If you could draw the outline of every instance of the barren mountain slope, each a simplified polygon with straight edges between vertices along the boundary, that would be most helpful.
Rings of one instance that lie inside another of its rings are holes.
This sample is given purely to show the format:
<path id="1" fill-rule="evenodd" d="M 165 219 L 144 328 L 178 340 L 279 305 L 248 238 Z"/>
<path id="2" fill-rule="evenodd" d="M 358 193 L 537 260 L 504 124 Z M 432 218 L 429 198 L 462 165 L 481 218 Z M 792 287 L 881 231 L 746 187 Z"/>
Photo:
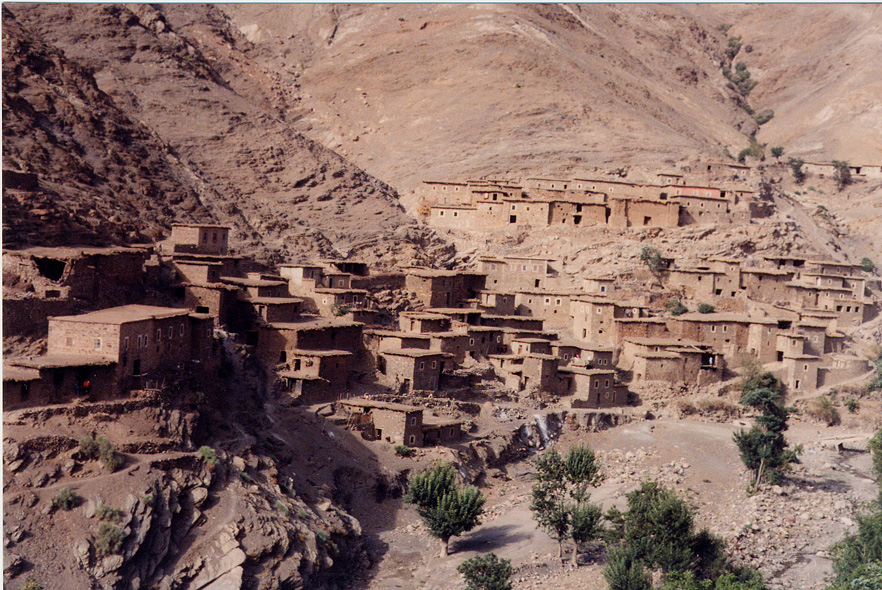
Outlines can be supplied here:
<path id="1" fill-rule="evenodd" d="M 405 192 L 425 177 L 454 178 L 483 174 L 540 174 L 623 164 L 670 165 L 681 158 L 698 155 L 722 157 L 724 147 L 734 154 L 747 145 L 746 133 L 756 128 L 754 122 L 735 106 L 721 71 L 728 35 L 740 35 L 752 51 L 739 53 L 759 83 L 749 98 L 754 109 L 772 108 L 777 115 L 758 136 L 763 141 L 786 146 L 788 154 L 871 162 L 882 160 L 882 111 L 879 106 L 878 51 L 879 7 L 873 6 L 509 5 L 225 5 L 221 7 L 256 46 L 250 56 L 281 73 L 283 84 L 295 81 L 304 96 L 298 112 L 314 111 L 304 119 L 314 127 L 308 134 Z"/>
<path id="2" fill-rule="evenodd" d="M 718 68 L 725 36 L 711 24 L 676 7 L 521 5 L 413 5 L 389 6 L 228 5 L 222 7 L 258 47 L 257 59 L 298 79 L 305 104 L 314 109 L 311 135 L 402 189 L 411 189 L 425 176 L 446 177 L 514 171 L 531 174 L 546 169 L 639 162 L 651 158 L 720 152 L 723 145 L 738 149 L 747 141 L 735 128 L 746 116 L 732 105 Z"/>
<path id="3" fill-rule="evenodd" d="M 122 112 L 111 98 L 98 88 L 90 72 L 65 58 L 64 54 L 25 31 L 4 4 L 3 11 L 3 145 L 4 169 L 26 174 L 4 174 L 4 244 L 13 245 L 30 242 L 44 245 L 140 241 L 159 235 L 174 214 L 191 220 L 209 219 L 209 213 L 198 200 L 193 180 L 182 170 L 176 156 L 145 127 Z"/>
<path id="4" fill-rule="evenodd" d="M 742 36 L 743 42 L 752 45 L 753 52 L 739 54 L 738 59 L 745 62 L 758 83 L 751 96 L 757 103 L 775 109 L 775 117 L 757 134 L 760 141 L 787 147 L 790 153 L 812 161 L 848 160 L 856 164 L 882 164 L 882 77 L 879 73 L 879 60 L 882 55 L 882 5 L 815 4 L 811 5 L 759 5 L 735 22 L 729 34 Z"/>
<path id="5" fill-rule="evenodd" d="M 355 252 L 371 261 L 379 257 L 389 262 L 425 259 L 425 250 L 443 245 L 431 232 L 416 227 L 398 203 L 394 190 L 302 135 L 284 119 L 289 96 L 273 87 L 272 76 L 242 56 L 237 45 L 246 41 L 227 26 L 225 15 L 208 6 L 15 5 L 7 8 L 39 37 L 63 50 L 68 58 L 92 70 L 98 86 L 120 109 L 145 126 L 180 159 L 181 172 L 189 175 L 215 220 L 233 224 L 238 231 L 233 240 L 246 244 L 242 250 L 277 260 L 289 260 L 303 254 L 318 255 Z M 187 217 L 175 209 L 168 212 L 167 222 Z M 64 168 L 52 172 L 64 175 Z"/>

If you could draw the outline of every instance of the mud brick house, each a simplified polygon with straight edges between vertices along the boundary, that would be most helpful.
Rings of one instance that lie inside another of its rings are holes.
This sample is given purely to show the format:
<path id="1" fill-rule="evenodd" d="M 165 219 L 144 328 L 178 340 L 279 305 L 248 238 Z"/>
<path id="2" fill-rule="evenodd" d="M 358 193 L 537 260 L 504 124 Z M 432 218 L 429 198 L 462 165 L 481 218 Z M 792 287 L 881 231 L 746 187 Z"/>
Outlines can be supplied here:
<path id="1" fill-rule="evenodd" d="M 543 331 L 544 321 L 540 318 L 534 318 L 523 316 L 501 316 L 485 314 L 481 318 L 481 325 L 486 326 L 500 328 L 510 328 L 514 330 L 537 332 Z"/>
<path id="2" fill-rule="evenodd" d="M 597 408 L 623 406 L 627 404 L 627 389 L 615 385 L 615 371 L 600 369 L 587 369 L 576 367 L 563 367 L 558 370 L 563 378 L 568 378 L 567 392 L 572 395 L 570 402 L 571 408 Z"/>
<path id="3" fill-rule="evenodd" d="M 295 295 L 301 293 L 304 288 L 309 292 L 313 291 L 318 286 L 325 286 L 323 282 L 323 266 L 316 264 L 283 264 L 278 267 L 280 276 L 288 282 L 290 294 Z"/>
<path id="4" fill-rule="evenodd" d="M 419 333 L 436 332 L 443 332 L 450 331 L 451 327 L 451 319 L 447 316 L 439 313 L 421 312 L 402 312 L 399 316 L 399 326 L 402 331 Z"/>
<path id="5" fill-rule="evenodd" d="M 633 318 L 613 318 L 612 343 L 618 347 L 626 337 L 663 338 L 669 336 L 669 332 L 666 318 L 654 317 L 637 317 Z"/>
<path id="6" fill-rule="evenodd" d="M 440 376 L 446 362 L 452 355 L 438 351 L 409 349 L 379 351 L 377 362 L 377 368 L 381 376 L 381 380 L 396 388 L 402 393 L 416 391 L 434 391 L 440 387 Z"/>
<path id="7" fill-rule="evenodd" d="M 222 277 L 221 282 L 241 288 L 250 298 L 268 297 L 286 297 L 289 295 L 287 287 L 287 282 L 278 277 L 256 273 L 247 273 L 247 277 Z"/>
<path id="8" fill-rule="evenodd" d="M 512 353 L 517 355 L 538 354 L 550 355 L 552 352 L 552 343 L 548 340 L 540 338 L 519 337 L 512 340 L 510 346 Z"/>
<path id="9" fill-rule="evenodd" d="M 668 319 L 668 325 L 672 335 L 677 338 L 708 344 L 723 355 L 727 365 L 735 367 L 740 366 L 742 355 L 747 354 L 758 358 L 763 363 L 774 362 L 773 354 L 776 349 L 779 323 L 776 319 L 764 317 L 752 317 L 740 314 L 726 313 L 712 313 L 706 314 L 690 313 Z"/>
<path id="10" fill-rule="evenodd" d="M 470 350 L 469 344 L 470 338 L 467 333 L 451 332 L 430 333 L 430 349 L 452 355 L 453 364 L 459 364 L 463 363 Z"/>
<path id="11" fill-rule="evenodd" d="M 87 355 L 57 354 L 50 353 L 39 357 L 8 359 L 4 366 L 3 391 L 3 411 L 52 404 L 65 403 L 78 399 L 111 399 L 121 394 L 119 385 L 116 364 L 113 359 L 96 357 Z"/>
<path id="12" fill-rule="evenodd" d="M 424 416 L 424 421 L 422 426 L 423 436 L 423 446 L 443 445 L 452 443 L 461 439 L 463 432 L 462 421 L 451 419 L 444 419 Z"/>
<path id="13" fill-rule="evenodd" d="M 324 259 L 320 261 L 328 269 L 335 269 L 337 272 L 346 274 L 352 277 L 366 277 L 370 275 L 370 267 L 366 262 L 354 260 Z"/>
<path id="14" fill-rule="evenodd" d="M 340 350 L 356 353 L 362 351 L 362 324 L 341 320 L 304 316 L 295 322 L 269 323 L 258 327 L 256 354 L 265 363 L 271 365 L 278 363 L 282 352 L 295 349 L 320 351 L 325 350 Z"/>
<path id="15" fill-rule="evenodd" d="M 780 269 L 760 268 L 741 268 L 741 287 L 748 297 L 757 301 L 772 302 L 785 302 L 789 300 L 790 290 L 788 285 L 795 276 L 795 272 L 785 267 Z"/>
<path id="16" fill-rule="evenodd" d="M 228 238 L 230 227 L 226 226 L 205 224 L 173 224 L 171 234 L 164 244 L 164 248 L 176 253 L 188 253 L 222 255 L 228 255 Z"/>
<path id="17" fill-rule="evenodd" d="M 609 205 L 608 226 L 620 228 L 637 227 L 678 227 L 680 218 L 680 207 L 679 203 L 648 200 L 626 199 L 609 199 Z"/>
<path id="18" fill-rule="evenodd" d="M 523 359 L 520 370 L 520 381 L 516 390 L 522 391 L 534 389 L 544 393 L 559 394 L 561 389 L 560 379 L 558 377 L 558 359 L 554 355 L 538 353 L 525 353 Z"/>
<path id="19" fill-rule="evenodd" d="M 476 359 L 485 358 L 492 354 L 498 354 L 506 352 L 507 346 L 506 336 L 508 333 L 502 328 L 483 326 L 469 326 L 466 330 L 468 351 L 469 356 Z M 520 332 L 515 332 L 511 336 L 512 338 Z"/>
<path id="20" fill-rule="evenodd" d="M 551 259 L 532 257 L 478 257 L 480 271 L 486 274 L 486 284 L 489 289 L 515 291 L 523 289 L 544 289 L 552 287 L 551 283 L 558 273 L 552 266 L 556 261 Z"/>
<path id="21" fill-rule="evenodd" d="M 442 315 L 450 319 L 451 323 L 452 329 L 464 329 L 468 326 L 480 325 L 484 311 L 468 307 L 462 308 L 428 308 L 426 311 L 433 314 Z"/>
<path id="22" fill-rule="evenodd" d="M 616 277 L 608 276 L 596 276 L 592 277 L 585 277 L 582 282 L 583 289 L 585 293 L 591 295 L 607 296 L 617 293 L 616 285 L 617 281 Z"/>
<path id="23" fill-rule="evenodd" d="M 320 315 L 327 317 L 337 316 L 341 316 L 353 310 L 360 310 L 365 308 L 368 303 L 367 297 L 368 291 L 359 289 L 333 288 L 316 288 L 311 299 L 313 303 L 312 307 L 318 311 Z M 309 296 L 305 298 L 309 301 Z"/>
<path id="24" fill-rule="evenodd" d="M 704 385 L 721 381 L 724 364 L 722 357 L 714 352 L 711 346 L 698 342 L 668 338 L 625 338 L 618 365 L 621 370 L 630 372 L 634 381 L 665 381 L 673 383 L 683 382 Z"/>
<path id="25" fill-rule="evenodd" d="M 367 430 L 369 438 L 376 440 L 384 440 L 394 445 L 423 446 L 423 410 L 418 407 L 395 403 L 361 399 L 350 399 L 337 402 L 338 407 L 349 412 L 350 416 L 356 421 L 355 425 Z"/>
<path id="26" fill-rule="evenodd" d="M 151 260 L 152 247 L 137 247 L 86 248 L 80 247 L 41 247 L 18 250 L 5 249 L 2 258 L 4 282 L 2 314 L 2 329 L 5 337 L 26 333 L 45 326 L 48 316 L 76 313 L 84 309 L 111 307 L 143 299 L 148 278 L 147 270 L 159 268 Z"/>
<path id="27" fill-rule="evenodd" d="M 365 347 L 369 351 L 394 350 L 406 348 L 429 350 L 431 346 L 432 335 L 420 333 L 389 330 L 377 328 L 367 328 L 363 330 Z"/>
<path id="28" fill-rule="evenodd" d="M 484 290 L 479 295 L 479 302 L 476 302 L 476 306 L 486 313 L 494 315 L 514 315 L 515 311 L 515 294 L 511 292 L 492 291 Z"/>
<path id="29" fill-rule="evenodd" d="M 529 289 L 518 292 L 515 297 L 516 309 L 517 314 L 526 316 L 535 317 L 543 319 L 547 328 L 561 328 L 569 326 L 571 319 L 570 307 L 572 298 L 578 296 L 582 293 L 569 291 L 546 291 Z"/>
<path id="30" fill-rule="evenodd" d="M 235 317 L 241 291 L 240 287 L 221 283 L 207 284 L 183 283 L 176 287 L 175 294 L 179 303 L 199 314 L 210 315 L 217 326 L 226 326 Z"/>
<path id="31" fill-rule="evenodd" d="M 633 319 L 645 317 L 649 314 L 645 306 L 632 302 L 616 301 L 601 297 L 580 296 L 573 298 L 571 304 L 572 328 L 573 336 L 578 340 L 591 342 L 604 345 L 615 345 L 614 319 Z"/>
<path id="32" fill-rule="evenodd" d="M 308 350 L 293 349 L 284 351 L 280 354 L 279 363 L 285 365 L 276 374 L 284 380 L 287 391 L 307 402 L 319 401 L 331 394 L 338 393 L 345 388 L 350 372 L 353 352 L 338 350 Z"/>
<path id="33" fill-rule="evenodd" d="M 88 389 L 90 398 L 109 399 L 140 387 L 169 373 L 207 369 L 213 366 L 216 359 L 211 318 L 182 309 L 135 305 L 129 305 L 73 316 L 50 317 L 46 356 L 6 360 L 11 365 L 39 371 L 40 380 L 31 387 L 34 393 L 28 399 L 29 405 L 67 401 Z"/>
<path id="34" fill-rule="evenodd" d="M 406 271 L 405 288 L 416 296 L 428 308 L 444 308 L 457 307 L 467 300 L 477 298 L 479 293 L 485 286 L 485 277 L 482 273 L 438 270 L 414 267 L 410 267 Z"/>

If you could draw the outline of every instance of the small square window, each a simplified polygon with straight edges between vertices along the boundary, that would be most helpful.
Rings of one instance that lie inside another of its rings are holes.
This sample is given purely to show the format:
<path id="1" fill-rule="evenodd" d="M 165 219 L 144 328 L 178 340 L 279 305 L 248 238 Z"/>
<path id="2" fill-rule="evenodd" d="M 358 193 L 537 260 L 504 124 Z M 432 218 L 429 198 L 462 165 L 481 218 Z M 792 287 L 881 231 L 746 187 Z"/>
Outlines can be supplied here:
<path id="1" fill-rule="evenodd" d="M 420 370 L 423 370 L 425 367 L 425 362 L 420 362 Z"/>
<path id="2" fill-rule="evenodd" d="M 73 338 L 71 337 L 67 337 L 66 340 L 66 346 L 71 347 L 73 346 Z"/>
<path id="3" fill-rule="evenodd" d="M 98 350 L 99 349 L 101 348 L 101 340 L 100 338 L 96 338 L 95 340 L 94 338 L 94 349 Z"/>

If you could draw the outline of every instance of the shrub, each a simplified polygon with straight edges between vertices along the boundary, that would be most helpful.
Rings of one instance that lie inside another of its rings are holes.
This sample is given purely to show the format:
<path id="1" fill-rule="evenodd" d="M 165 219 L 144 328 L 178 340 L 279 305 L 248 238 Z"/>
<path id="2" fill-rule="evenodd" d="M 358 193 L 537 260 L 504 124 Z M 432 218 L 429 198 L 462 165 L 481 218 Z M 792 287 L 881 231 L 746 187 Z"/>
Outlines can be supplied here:
<path id="1" fill-rule="evenodd" d="M 873 261 L 869 257 L 865 257 L 861 260 L 860 264 L 862 268 L 865 272 L 871 273 L 875 271 L 876 267 Z"/>
<path id="2" fill-rule="evenodd" d="M 289 515 L 290 511 L 288 507 L 282 501 L 278 500 L 277 500 L 274 505 L 276 509 L 280 510 L 282 512 L 287 516 Z"/>
<path id="3" fill-rule="evenodd" d="M 98 506 L 95 511 L 95 516 L 100 520 L 119 524 L 118 523 L 122 520 L 123 514 L 122 510 L 102 502 Z"/>
<path id="4" fill-rule="evenodd" d="M 777 159 L 778 159 L 782 156 L 784 152 L 784 148 L 781 146 L 775 146 L 771 148 L 770 152 L 773 157 Z"/>
<path id="5" fill-rule="evenodd" d="M 678 316 L 688 312 L 688 308 L 678 299 L 674 298 L 668 300 L 665 305 L 669 313 L 675 316 Z"/>
<path id="6" fill-rule="evenodd" d="M 198 450 L 199 453 L 209 467 L 214 467 L 218 461 L 215 450 L 208 446 L 201 446 Z"/>
<path id="7" fill-rule="evenodd" d="M 639 561 L 635 559 L 631 552 L 626 548 L 614 548 L 608 552 L 603 575 L 609 585 L 610 590 L 651 590 L 652 586 L 650 575 Z"/>
<path id="8" fill-rule="evenodd" d="M 493 552 L 483 556 L 477 555 L 463 562 L 457 566 L 457 571 L 461 573 L 466 583 L 466 590 L 511 590 L 512 586 L 508 580 L 512 572 L 510 560 L 499 559 Z"/>
<path id="9" fill-rule="evenodd" d="M 653 272 L 659 271 L 663 265 L 663 260 L 660 252 L 655 248 L 648 246 L 644 246 L 640 254 L 639 259 Z"/>
<path id="10" fill-rule="evenodd" d="M 398 456 L 405 457 L 409 457 L 415 454 L 415 450 L 405 445 L 396 445 L 394 448 L 395 452 Z"/>
<path id="11" fill-rule="evenodd" d="M 840 423 L 840 417 L 830 398 L 825 395 L 817 398 L 813 401 L 812 406 L 808 411 L 808 415 L 815 419 L 825 423 L 830 426 Z"/>
<path id="12" fill-rule="evenodd" d="M 251 483 L 252 479 L 250 475 L 244 472 L 239 472 L 239 477 L 243 482 L 247 483 Z"/>
<path id="13" fill-rule="evenodd" d="M 78 504 L 80 499 L 72 489 L 68 487 L 63 487 L 53 499 L 52 503 L 53 507 L 67 511 L 71 510 Z"/>
<path id="14" fill-rule="evenodd" d="M 806 174 L 803 169 L 804 161 L 798 158 L 790 158 L 788 161 L 788 165 L 791 169 L 794 179 L 797 184 L 801 184 L 805 179 Z"/>
<path id="15" fill-rule="evenodd" d="M 118 453 L 115 445 L 113 445 L 105 435 L 99 435 L 96 439 L 99 451 L 99 459 L 108 471 L 113 472 L 117 470 L 122 465 L 122 459 Z"/>
<path id="16" fill-rule="evenodd" d="M 99 450 L 97 442 L 90 436 L 86 435 L 79 440 L 79 451 L 85 459 L 96 459 L 99 455 Z"/>
<path id="17" fill-rule="evenodd" d="M 851 183 L 851 173 L 848 162 L 844 161 L 833 160 L 834 172 L 834 180 L 836 181 L 838 190 L 842 190 L 847 185 Z"/>
<path id="18" fill-rule="evenodd" d="M 769 121 L 774 117 L 774 111 L 770 109 L 765 109 L 761 111 L 754 116 L 754 119 L 757 125 L 763 125 Z"/>
<path id="19" fill-rule="evenodd" d="M 315 532 L 315 536 L 318 541 L 324 544 L 328 543 L 329 539 L 329 536 L 324 531 L 320 530 L 316 531 Z"/>
<path id="20" fill-rule="evenodd" d="M 726 50 L 726 54 L 729 60 L 732 60 L 737 55 L 741 48 L 742 44 L 740 36 L 728 37 L 728 41 Z"/>
<path id="21" fill-rule="evenodd" d="M 851 413 L 855 413 L 859 408 L 859 404 L 857 400 L 854 396 L 850 396 L 845 399 L 844 403 L 847 409 Z"/>
<path id="22" fill-rule="evenodd" d="M 43 583 L 42 583 L 34 577 L 28 577 L 24 585 L 20 586 L 20 590 L 44 590 L 45 587 Z"/>
<path id="23" fill-rule="evenodd" d="M 95 535 L 94 544 L 95 549 L 98 556 L 102 557 L 120 552 L 124 538 L 123 530 L 117 526 L 108 522 L 102 522 L 99 527 Z"/>
<path id="24" fill-rule="evenodd" d="M 704 314 L 712 313 L 715 311 L 715 307 L 713 305 L 705 303 L 700 303 L 697 308 L 697 312 Z"/>
<path id="25" fill-rule="evenodd" d="M 678 400 L 677 405 L 679 412 L 684 415 L 691 415 L 697 413 L 697 409 L 695 405 L 692 401 L 686 400 Z"/>

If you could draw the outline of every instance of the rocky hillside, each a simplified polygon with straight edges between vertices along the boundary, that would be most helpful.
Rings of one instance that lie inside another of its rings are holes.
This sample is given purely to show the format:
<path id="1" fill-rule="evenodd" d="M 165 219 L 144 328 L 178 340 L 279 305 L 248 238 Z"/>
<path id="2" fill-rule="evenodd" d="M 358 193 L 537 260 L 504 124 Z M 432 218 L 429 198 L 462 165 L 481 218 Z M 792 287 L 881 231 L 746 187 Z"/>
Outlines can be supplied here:
<path id="1" fill-rule="evenodd" d="M 433 233 L 417 227 L 399 205 L 395 190 L 300 133 L 291 116 L 291 88 L 278 83 L 278 76 L 243 55 L 250 45 L 219 10 L 205 6 L 16 5 L 4 7 L 4 168 L 36 175 L 19 177 L 23 191 L 8 191 L 3 195 L 9 245 L 116 242 L 160 237 L 173 221 L 218 221 L 235 226 L 234 243 L 245 243 L 240 251 L 276 261 L 307 255 L 355 254 L 370 261 L 405 262 L 442 259 L 447 251 Z"/>
<path id="2" fill-rule="evenodd" d="M 700 156 L 724 159 L 724 150 L 736 155 L 749 144 L 747 135 L 758 130 L 755 122 L 737 104 L 722 72 L 729 37 L 741 36 L 742 47 L 735 61 L 744 61 L 757 84 L 749 98 L 754 110 L 772 109 L 776 116 L 758 132 L 759 141 L 785 146 L 788 155 L 825 160 L 835 158 L 867 163 L 882 161 L 882 116 L 877 107 L 880 84 L 876 69 L 879 6 L 812 6 L 658 5 L 267 5 L 222 5 L 222 8 L 254 45 L 248 55 L 297 85 L 310 135 L 405 192 L 427 177 L 446 178 L 498 173 L 534 174 L 635 164 L 669 167 L 684 158 Z"/>

